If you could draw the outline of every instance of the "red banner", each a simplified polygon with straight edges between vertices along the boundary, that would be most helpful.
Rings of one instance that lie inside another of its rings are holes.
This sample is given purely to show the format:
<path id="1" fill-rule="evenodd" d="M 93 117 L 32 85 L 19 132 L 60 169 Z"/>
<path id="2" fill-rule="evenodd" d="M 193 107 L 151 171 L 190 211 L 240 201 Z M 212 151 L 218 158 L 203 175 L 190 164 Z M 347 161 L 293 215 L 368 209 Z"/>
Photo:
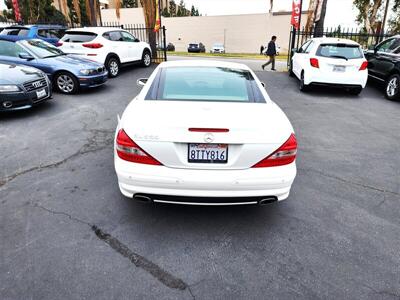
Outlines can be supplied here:
<path id="1" fill-rule="evenodd" d="M 292 3 L 292 8 L 291 25 L 292 25 L 297 29 L 299 29 L 299 23 L 301 10 L 300 5 L 300 0 L 293 0 Z"/>
<path id="2" fill-rule="evenodd" d="M 19 8 L 18 0 L 12 0 L 13 8 L 14 8 L 15 20 L 16 22 L 20 22 L 21 20 L 21 16 Z"/>

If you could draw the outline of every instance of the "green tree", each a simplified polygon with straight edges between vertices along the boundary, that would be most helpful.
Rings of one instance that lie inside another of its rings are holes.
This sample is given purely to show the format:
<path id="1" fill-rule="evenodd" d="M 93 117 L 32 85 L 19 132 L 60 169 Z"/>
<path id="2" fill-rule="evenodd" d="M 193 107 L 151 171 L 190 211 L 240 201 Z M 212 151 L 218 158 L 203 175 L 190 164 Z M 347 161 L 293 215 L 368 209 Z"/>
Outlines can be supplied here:
<path id="1" fill-rule="evenodd" d="M 171 0 L 169 3 L 169 12 L 171 17 L 175 17 L 176 15 L 176 5 L 175 1 Z"/>
<path id="2" fill-rule="evenodd" d="M 195 16 L 196 15 L 196 11 L 194 5 L 192 5 L 191 9 L 190 16 Z"/>
<path id="3" fill-rule="evenodd" d="M 169 13 L 167 8 L 165 7 L 162 11 L 161 15 L 164 17 L 170 17 L 171 16 L 170 13 Z"/>
<path id="4" fill-rule="evenodd" d="M 178 6 L 177 16 L 179 17 L 186 16 L 186 9 L 185 4 L 183 0 L 181 0 Z"/>
<path id="5" fill-rule="evenodd" d="M 359 12 L 357 16 L 356 21 L 362 26 L 365 31 L 375 33 L 378 28 L 379 23 L 382 21 L 381 18 L 384 7 L 387 1 L 379 0 L 354 0 L 353 3 Z M 392 29 L 395 28 L 399 18 L 400 8 L 400 0 L 392 0 L 394 17 L 389 21 L 389 25 Z M 398 20 L 396 23 L 396 19 Z"/>
<path id="6" fill-rule="evenodd" d="M 195 16 L 199 16 L 199 12 L 197 8 L 195 11 Z"/>
<path id="7" fill-rule="evenodd" d="M 137 8 L 138 6 L 138 0 L 122 0 L 122 7 L 125 8 Z"/>
<path id="8" fill-rule="evenodd" d="M 19 5 L 22 21 L 22 22 L 26 24 L 39 23 L 45 23 L 66 24 L 66 20 L 63 14 L 55 8 L 52 4 L 53 0 L 20 0 Z M 15 20 L 15 16 L 14 9 L 12 4 L 12 0 L 5 0 L 5 4 L 7 8 L 3 11 L 4 17 L 10 20 Z"/>

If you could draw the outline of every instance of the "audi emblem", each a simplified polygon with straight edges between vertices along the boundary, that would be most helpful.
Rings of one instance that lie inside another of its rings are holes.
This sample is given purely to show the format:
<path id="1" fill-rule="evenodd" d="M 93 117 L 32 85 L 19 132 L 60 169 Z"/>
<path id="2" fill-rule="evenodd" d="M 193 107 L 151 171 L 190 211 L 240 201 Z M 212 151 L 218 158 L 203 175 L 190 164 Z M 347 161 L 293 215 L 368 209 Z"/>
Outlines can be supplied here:
<path id="1" fill-rule="evenodd" d="M 32 84 L 34 88 L 38 88 L 42 86 L 42 82 L 40 81 L 35 81 L 37 82 L 33 82 Z"/>

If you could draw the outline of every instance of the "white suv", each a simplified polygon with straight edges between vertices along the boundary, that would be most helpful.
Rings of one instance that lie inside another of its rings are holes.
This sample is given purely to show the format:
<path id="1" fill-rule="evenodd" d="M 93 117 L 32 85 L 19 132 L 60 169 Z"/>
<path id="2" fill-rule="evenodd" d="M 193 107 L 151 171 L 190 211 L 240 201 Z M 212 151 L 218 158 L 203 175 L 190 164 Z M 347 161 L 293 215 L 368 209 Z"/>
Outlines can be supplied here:
<path id="1" fill-rule="evenodd" d="M 365 86 L 368 78 L 367 62 L 362 49 L 359 44 L 351 40 L 334 38 L 313 38 L 301 46 L 296 52 L 292 58 L 289 71 L 290 75 L 295 75 L 300 81 L 300 90 L 305 91 L 312 85 L 322 85 L 343 87 L 349 89 L 352 94 L 359 94 Z"/>
<path id="2" fill-rule="evenodd" d="M 71 54 L 83 55 L 87 58 L 104 64 L 108 71 L 110 77 L 114 77 L 118 76 L 122 64 L 137 62 L 141 62 L 143 66 L 148 67 L 151 63 L 151 49 L 148 43 L 140 41 L 127 31 L 118 28 L 102 27 L 86 27 L 67 30 L 64 35 L 57 44 L 63 52 Z"/>

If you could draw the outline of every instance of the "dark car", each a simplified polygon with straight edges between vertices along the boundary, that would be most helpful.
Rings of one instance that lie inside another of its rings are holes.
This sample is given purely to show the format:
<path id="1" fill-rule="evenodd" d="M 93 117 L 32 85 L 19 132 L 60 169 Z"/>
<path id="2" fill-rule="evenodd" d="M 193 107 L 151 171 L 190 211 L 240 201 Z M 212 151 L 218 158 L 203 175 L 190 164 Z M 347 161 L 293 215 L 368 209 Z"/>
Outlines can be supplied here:
<path id="1" fill-rule="evenodd" d="M 26 26 L 18 25 L 15 25 L 4 28 L 1 32 L 0 35 L 10 35 L 17 36 L 34 39 L 35 38 L 44 40 L 56 46 L 59 40 L 64 34 L 67 28 L 67 27 L 60 25 L 24 25 Z"/>
<path id="2" fill-rule="evenodd" d="M 108 73 L 103 64 L 98 63 L 90 60 L 73 55 L 66 54 L 56 47 L 44 41 L 36 39 L 24 39 L 20 37 L 0 36 L 0 61 L 16 64 L 20 64 L 35 67 L 45 72 L 52 82 L 54 87 L 58 90 L 63 93 L 69 94 L 77 92 L 81 88 L 89 88 L 98 86 L 104 84 L 108 78 Z"/>
<path id="3" fill-rule="evenodd" d="M 9 110 L 17 110 L 30 108 L 43 102 L 47 99 L 51 98 L 51 84 L 45 73 L 37 69 L 30 67 L 6 63 L 0 63 L 0 74 L 4 74 L 6 76 L 0 76 L 0 111 Z"/>
<path id="4" fill-rule="evenodd" d="M 368 61 L 368 69 L 369 77 L 384 83 L 385 85 L 385 97 L 391 100 L 396 99 L 400 99 L 400 35 L 396 35 L 382 42 L 372 49 L 367 51 L 365 55 Z"/>
<path id="5" fill-rule="evenodd" d="M 166 51 L 175 51 L 175 47 L 174 44 L 170 43 L 168 43 L 166 47 Z M 164 46 L 162 45 L 159 46 L 157 43 L 157 50 L 162 50 L 160 51 L 164 50 Z"/>
<path id="6" fill-rule="evenodd" d="M 206 51 L 204 44 L 203 45 L 200 41 L 200 43 L 190 43 L 188 47 L 188 52 L 205 53 Z"/>

